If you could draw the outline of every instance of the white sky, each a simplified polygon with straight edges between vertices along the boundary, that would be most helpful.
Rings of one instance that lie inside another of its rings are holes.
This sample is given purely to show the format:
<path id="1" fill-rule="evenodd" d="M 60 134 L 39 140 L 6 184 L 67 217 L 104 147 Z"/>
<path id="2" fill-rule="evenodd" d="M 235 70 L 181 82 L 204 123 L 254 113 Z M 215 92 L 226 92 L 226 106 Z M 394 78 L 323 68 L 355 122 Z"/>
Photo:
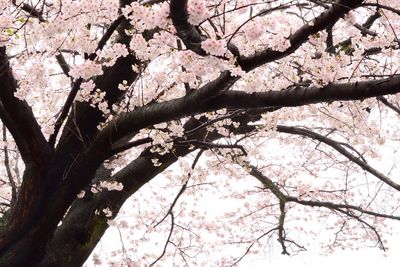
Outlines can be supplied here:
<path id="1" fill-rule="evenodd" d="M 281 247 L 277 245 L 273 247 L 266 247 L 264 253 L 256 255 L 248 255 L 242 260 L 238 266 L 245 267 L 319 267 L 356 267 L 360 266 L 365 267 L 395 267 L 400 266 L 400 222 L 387 220 L 384 222 L 389 226 L 382 229 L 389 232 L 391 226 L 393 230 L 391 237 L 383 233 L 382 238 L 388 240 L 387 244 L 388 250 L 386 253 L 376 247 L 372 248 L 364 247 L 356 240 L 355 245 L 363 247 L 358 250 L 337 250 L 333 253 L 329 254 L 323 254 L 324 251 L 318 247 L 319 242 L 315 242 L 314 247 L 305 244 L 310 243 L 314 243 L 303 240 L 307 250 L 294 256 L 281 255 Z M 223 214 L 227 205 L 243 205 L 242 200 L 225 199 L 221 199 L 218 194 L 214 195 L 209 192 L 196 201 L 198 205 L 197 210 L 207 209 L 209 216 L 215 216 Z M 386 146 L 381 147 L 384 157 L 380 159 L 368 159 L 371 165 L 386 173 L 392 170 L 390 177 L 396 182 L 399 178 L 397 169 L 391 169 L 395 166 L 399 166 L 398 160 L 394 155 L 393 151 L 389 149 L 396 145 L 387 141 Z M 120 235 L 116 227 L 110 227 L 94 251 L 104 260 L 104 266 L 108 266 L 106 255 L 115 250 L 121 249 Z M 151 181 L 159 188 L 163 188 L 163 193 L 169 201 L 171 203 L 180 187 L 171 188 L 162 178 Z M 166 238 L 163 234 L 158 247 L 141 247 L 141 250 L 159 255 L 161 254 Z M 256 186 L 260 184 L 256 179 L 249 178 L 234 182 L 236 187 Z M 315 227 L 322 227 L 316 237 L 310 237 L 311 241 L 315 238 L 322 242 L 326 236 L 323 229 L 323 224 L 316 220 L 309 220 L 308 223 L 316 223 Z M 123 209 L 126 213 L 119 214 L 129 222 L 130 209 L 135 208 L 135 204 L 132 204 L 132 200 L 128 200 Z M 168 169 L 174 171 L 182 170 L 175 164 Z M 87 267 L 94 266 L 90 257 L 87 262 Z M 190 197 L 183 195 L 181 199 L 184 199 L 190 203 Z M 159 266 L 173 267 L 173 264 L 160 264 Z M 126 239 L 125 247 L 129 248 L 129 243 Z M 222 179 L 212 176 L 207 179 Z M 232 251 L 231 255 L 237 256 L 241 256 Z M 139 262 L 140 266 L 145 266 L 143 262 Z M 200 160 L 199 165 L 206 164 Z M 396 198 L 388 200 L 389 201 L 396 201 Z M 216 266 L 211 263 L 207 266 Z M 142 205 L 140 209 L 146 209 Z M 163 214 L 167 211 L 163 208 Z M 169 217 L 166 223 L 169 224 Z M 134 221 L 134 216 L 130 218 Z M 276 148 L 275 151 L 281 151 Z M 299 222 L 301 225 L 305 222 Z"/>
<path id="2" fill-rule="evenodd" d="M 342 251 L 337 251 L 331 254 L 325 255 L 319 254 L 318 248 L 314 249 L 310 248 L 309 251 L 302 252 L 295 256 L 286 256 L 280 254 L 281 250 L 277 246 L 274 251 L 266 251 L 264 255 L 258 255 L 245 257 L 239 266 L 242 267 L 287 267 L 339 267 L 343 267 L 352 266 L 356 267 L 360 266 L 365 267 L 378 267 L 382 266 L 389 267 L 394 267 L 399 266 L 400 260 L 400 230 L 395 230 L 396 231 L 388 240 L 389 249 L 385 257 L 383 252 L 377 248 L 365 248 L 355 251 L 348 250 Z M 120 246 L 119 236 L 118 231 L 114 228 L 110 228 L 99 245 L 101 246 L 101 251 L 106 252 L 110 248 L 116 248 L 116 246 Z M 88 267 L 93 266 L 90 257 L 86 266 Z"/>
<path id="3" fill-rule="evenodd" d="M 244 261 L 240 266 L 259 267 L 257 266 L 280 267 L 284 267 L 288 266 L 293 267 L 336 267 L 340 266 L 345 267 L 350 266 L 359 267 L 357 266 L 368 267 L 378 267 L 382 266 L 389 267 L 395 267 L 400 265 L 400 233 L 398 232 L 389 239 L 389 249 L 387 252 L 387 256 L 385 257 L 383 252 L 377 248 L 364 248 L 357 251 L 346 250 L 344 251 L 337 251 L 332 254 L 324 255 L 319 255 L 317 251 L 310 250 L 310 251 L 303 252 L 295 256 L 288 256 L 280 255 L 280 250 L 272 254 L 261 256 L 256 260 L 250 260 Z"/>
<path id="4" fill-rule="evenodd" d="M 356 267 L 360 266 L 365 267 L 378 267 L 382 266 L 389 267 L 395 267 L 400 266 L 400 223 L 396 221 L 386 221 L 388 231 L 392 227 L 392 236 L 383 235 L 388 240 L 387 247 L 389 248 L 385 253 L 376 247 L 372 248 L 364 247 L 357 250 L 337 250 L 333 253 L 329 254 L 323 254 L 323 251 L 316 245 L 307 245 L 307 250 L 293 256 L 281 255 L 281 248 L 278 244 L 271 247 L 266 247 L 264 253 L 256 255 L 247 255 L 238 266 L 243 267 L 263 267 L 265 266 L 272 267 L 345 267 L 349 266 Z M 108 266 L 106 255 L 112 251 L 121 248 L 120 235 L 116 227 L 111 226 L 107 231 L 103 238 L 94 251 L 104 260 L 104 266 Z M 163 238 L 157 248 L 152 247 L 142 248 L 158 255 L 161 254 L 165 240 Z M 85 267 L 90 267 L 94 266 L 90 257 Z M 155 266 L 161 266 L 176 267 L 170 264 L 161 264 Z M 313 238 L 324 238 L 322 234 Z M 124 246 L 129 246 L 128 241 Z M 363 244 L 356 243 L 358 246 Z M 124 239 L 124 232 L 122 236 Z M 319 242 L 315 242 L 317 245 Z"/>
<path id="5" fill-rule="evenodd" d="M 345 267 L 349 266 L 354 267 L 378 267 L 382 266 L 389 267 L 395 267 L 400 266 L 400 222 L 387 220 L 385 230 L 389 231 L 392 226 L 392 237 L 384 234 L 382 237 L 388 240 L 386 256 L 384 252 L 376 247 L 374 248 L 363 247 L 358 250 L 352 250 L 348 249 L 343 251 L 337 249 L 334 253 L 328 254 L 323 254 L 323 250 L 316 246 L 305 245 L 307 250 L 294 256 L 281 255 L 281 247 L 276 245 L 272 247 L 266 247 L 264 253 L 256 255 L 247 255 L 238 266 L 243 267 L 287 267 Z M 110 227 L 94 251 L 104 260 L 104 266 L 108 266 L 106 255 L 112 251 L 121 248 L 120 235 L 116 227 Z M 217 197 L 210 194 L 198 201 L 199 207 L 207 208 L 209 215 L 216 215 L 223 212 L 225 202 Z M 143 249 L 159 255 L 161 254 L 165 241 L 164 236 L 157 247 L 148 247 Z M 129 222 L 129 211 L 134 206 L 129 199 L 123 209 L 128 211 L 128 214 L 123 215 Z M 316 237 L 310 237 L 311 239 L 316 238 L 320 241 L 324 239 L 324 231 L 320 232 Z M 90 267 L 94 266 L 90 257 L 86 266 Z M 163 266 L 174 267 L 171 264 L 161 264 L 156 266 Z M 235 205 L 230 198 L 227 205 Z M 355 241 L 355 245 L 361 246 L 363 245 Z M 313 242 L 307 242 L 304 239 L 304 244 Z M 392 161 L 386 160 L 385 164 Z M 177 167 L 170 166 L 173 170 Z M 128 241 L 125 246 L 129 247 Z M 253 183 L 257 184 L 255 178 Z M 231 254 L 236 255 L 232 250 Z M 176 197 L 174 192 L 172 197 Z M 214 207 L 211 211 L 209 207 Z M 320 242 L 314 242 L 316 245 Z M 378 165 L 386 165 L 382 163 Z M 181 197 L 186 199 L 185 196 Z M 246 180 L 246 183 L 250 182 Z"/>

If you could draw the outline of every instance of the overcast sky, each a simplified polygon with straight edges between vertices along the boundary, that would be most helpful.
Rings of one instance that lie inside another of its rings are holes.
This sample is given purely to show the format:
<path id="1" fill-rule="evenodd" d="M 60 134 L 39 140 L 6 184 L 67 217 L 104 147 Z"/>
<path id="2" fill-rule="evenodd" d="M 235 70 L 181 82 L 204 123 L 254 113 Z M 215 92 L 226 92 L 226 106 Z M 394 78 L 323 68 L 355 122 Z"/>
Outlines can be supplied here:
<path id="1" fill-rule="evenodd" d="M 366 248 L 356 251 L 352 251 L 348 250 L 344 251 L 336 251 L 335 253 L 326 255 L 320 255 L 315 251 L 311 251 L 303 252 L 295 256 L 291 257 L 280 255 L 278 250 L 276 253 L 268 255 L 260 256 L 260 260 L 249 260 L 243 263 L 239 266 L 259 267 L 257 266 L 280 267 L 284 267 L 288 266 L 293 267 L 339 267 L 337 266 L 346 267 L 350 266 L 359 267 L 359 266 L 366 267 L 379 267 L 383 266 L 388 267 L 395 267 L 400 266 L 400 234 L 398 233 L 392 236 L 391 240 L 389 240 L 390 248 L 387 253 L 386 258 L 378 248 Z"/>
<path id="2" fill-rule="evenodd" d="M 393 229 L 393 235 L 387 238 L 389 249 L 385 256 L 383 252 L 377 248 L 364 248 L 357 250 L 346 250 L 344 251 L 338 250 L 331 254 L 323 255 L 321 250 L 315 247 L 307 247 L 308 251 L 302 252 L 294 256 L 289 256 L 281 255 L 280 247 L 272 247 L 271 251 L 267 251 L 262 255 L 249 255 L 242 260 L 240 267 L 293 267 L 360 267 L 395 267 L 400 266 L 400 223 L 396 222 L 392 222 Z M 114 227 L 110 227 L 99 244 L 95 251 L 103 256 L 113 250 L 121 247 L 118 230 Z M 90 267 L 94 266 L 90 257 L 86 263 L 86 267 Z M 103 266 L 110 266 L 105 261 Z M 102 260 L 108 260 L 103 257 Z M 168 265 L 159 265 L 163 267 Z"/>

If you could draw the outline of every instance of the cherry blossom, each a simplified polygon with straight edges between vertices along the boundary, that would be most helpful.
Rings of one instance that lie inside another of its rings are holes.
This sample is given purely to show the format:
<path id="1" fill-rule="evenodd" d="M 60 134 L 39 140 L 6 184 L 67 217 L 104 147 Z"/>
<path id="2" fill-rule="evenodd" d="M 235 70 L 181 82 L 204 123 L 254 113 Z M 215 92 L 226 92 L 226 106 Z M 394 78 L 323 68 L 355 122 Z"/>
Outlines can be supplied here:
<path id="1" fill-rule="evenodd" d="M 307 1 L 208 0 L 132 1 L 102 0 L 28 1 L 0 1 L 0 118 L 1 122 L 0 153 L 0 231 L 0 266 L 82 266 L 86 263 L 101 266 L 235 266 L 265 252 L 265 248 L 291 255 L 307 249 L 328 253 L 340 249 L 357 249 L 366 245 L 386 250 L 393 223 L 400 220 L 398 209 L 400 182 L 398 177 L 400 98 L 399 53 L 400 3 L 391 0 Z"/>

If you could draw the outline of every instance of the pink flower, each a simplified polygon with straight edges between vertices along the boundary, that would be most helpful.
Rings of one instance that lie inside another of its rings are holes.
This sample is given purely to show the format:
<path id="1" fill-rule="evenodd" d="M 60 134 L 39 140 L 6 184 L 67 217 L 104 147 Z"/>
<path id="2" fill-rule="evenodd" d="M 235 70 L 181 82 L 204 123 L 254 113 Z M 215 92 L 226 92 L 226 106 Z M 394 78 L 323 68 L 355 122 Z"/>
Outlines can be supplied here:
<path id="1" fill-rule="evenodd" d="M 218 56 L 222 56 L 226 53 L 227 49 L 226 48 L 226 44 L 224 40 L 208 39 L 201 43 L 201 47 L 207 52 L 212 55 Z"/>

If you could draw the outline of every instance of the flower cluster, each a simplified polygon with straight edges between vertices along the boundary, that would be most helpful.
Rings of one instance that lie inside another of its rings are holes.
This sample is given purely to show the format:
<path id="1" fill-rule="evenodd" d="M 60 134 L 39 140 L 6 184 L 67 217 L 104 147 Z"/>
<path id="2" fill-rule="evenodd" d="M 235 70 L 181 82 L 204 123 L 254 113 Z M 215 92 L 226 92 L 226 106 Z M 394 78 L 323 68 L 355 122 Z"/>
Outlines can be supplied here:
<path id="1" fill-rule="evenodd" d="M 246 37 L 248 41 L 254 41 L 260 38 L 263 34 L 265 32 L 261 24 L 254 21 L 250 21 L 245 27 L 244 30 Z"/>
<path id="2" fill-rule="evenodd" d="M 137 31 L 142 32 L 145 30 L 151 29 L 157 27 L 164 28 L 168 26 L 169 20 L 169 3 L 164 3 L 160 5 L 144 6 L 137 2 L 132 2 L 131 4 L 126 6 L 121 9 L 122 13 L 126 18 L 130 20 L 131 23 Z"/>
<path id="3" fill-rule="evenodd" d="M 188 4 L 189 18 L 188 22 L 194 25 L 198 25 L 203 21 L 208 18 L 211 14 L 207 8 L 206 5 L 205 1 L 201 0 L 190 0 Z"/>
<path id="4" fill-rule="evenodd" d="M 123 184 L 119 182 L 113 181 L 111 182 L 107 181 L 103 181 L 101 182 L 100 183 L 100 187 L 109 191 L 115 190 L 118 191 L 122 191 L 123 189 Z"/>
<path id="5" fill-rule="evenodd" d="M 109 191 L 115 190 L 116 191 L 122 191 L 123 189 L 123 184 L 119 182 L 113 181 L 101 181 L 99 185 L 91 188 L 92 193 L 96 193 L 101 191 L 105 189 Z"/>
<path id="6" fill-rule="evenodd" d="M 148 44 L 141 34 L 135 34 L 134 36 L 133 34 L 130 44 L 130 48 L 135 54 L 139 59 L 148 59 L 149 57 L 149 53 Z"/>
<path id="7" fill-rule="evenodd" d="M 69 74 L 72 78 L 76 79 L 81 78 L 86 79 L 103 74 L 102 66 L 99 64 L 97 64 L 93 61 L 89 60 L 85 60 L 82 64 L 77 65 L 71 68 L 69 72 Z"/>
<path id="8" fill-rule="evenodd" d="M 207 52 L 212 55 L 219 56 L 223 56 L 227 51 L 226 46 L 226 42 L 223 40 L 219 40 L 208 38 L 210 39 L 207 39 L 201 43 L 201 47 Z"/>
<path id="9" fill-rule="evenodd" d="M 98 57 L 98 60 L 102 62 L 104 66 L 111 66 L 115 64 L 116 60 L 120 57 L 126 57 L 129 53 L 125 45 L 119 43 L 115 43 L 111 47 L 107 47 L 102 50 L 97 51 L 96 53 Z"/>
<path id="10" fill-rule="evenodd" d="M 95 89 L 95 85 L 93 81 L 91 80 L 90 80 L 86 82 L 83 82 L 79 91 L 76 97 L 76 100 L 82 102 L 89 102 L 92 107 L 96 107 L 106 115 L 108 115 L 110 112 L 108 104 L 105 100 L 105 95 L 107 94 L 99 89 Z"/>
<path id="11" fill-rule="evenodd" d="M 8 15 L 3 15 L 3 13 L 0 17 L 0 44 L 1 46 L 3 42 L 4 43 L 9 39 L 11 34 L 12 34 L 12 29 L 9 28 L 12 26 L 13 20 L 12 16 Z"/>

